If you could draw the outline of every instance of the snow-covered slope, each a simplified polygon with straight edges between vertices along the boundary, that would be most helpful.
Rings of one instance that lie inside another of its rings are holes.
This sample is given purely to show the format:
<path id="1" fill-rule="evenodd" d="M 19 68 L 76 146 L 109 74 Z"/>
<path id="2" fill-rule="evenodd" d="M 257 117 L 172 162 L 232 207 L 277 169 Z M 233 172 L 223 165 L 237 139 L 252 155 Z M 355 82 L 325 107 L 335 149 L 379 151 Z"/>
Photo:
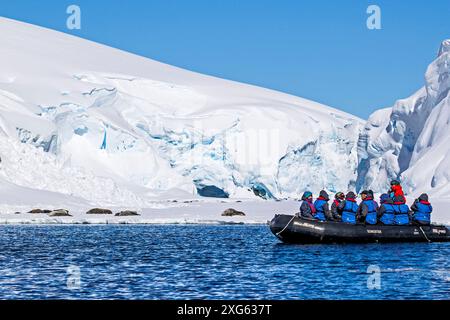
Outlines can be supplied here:
<path id="1" fill-rule="evenodd" d="M 446 40 L 441 45 L 437 59 L 431 63 L 425 75 L 426 85 L 409 98 L 397 101 L 393 108 L 385 109 L 376 112 L 370 117 L 358 142 L 359 165 L 358 170 L 358 187 L 368 187 L 378 191 L 386 190 L 389 179 L 400 177 L 409 193 L 429 192 L 436 195 L 450 197 L 450 102 L 449 98 L 450 82 L 450 40 Z"/>
<path id="2" fill-rule="evenodd" d="M 1 179 L 16 186 L 71 195 L 95 203 L 131 203 L 144 206 L 147 200 L 173 193 L 245 197 L 256 193 L 264 197 L 281 197 L 296 196 L 305 189 L 345 190 L 355 183 L 357 162 L 356 142 L 361 120 L 348 114 L 308 100 L 269 90 L 194 73 L 61 33 L 0 17 L 0 135 Z"/>

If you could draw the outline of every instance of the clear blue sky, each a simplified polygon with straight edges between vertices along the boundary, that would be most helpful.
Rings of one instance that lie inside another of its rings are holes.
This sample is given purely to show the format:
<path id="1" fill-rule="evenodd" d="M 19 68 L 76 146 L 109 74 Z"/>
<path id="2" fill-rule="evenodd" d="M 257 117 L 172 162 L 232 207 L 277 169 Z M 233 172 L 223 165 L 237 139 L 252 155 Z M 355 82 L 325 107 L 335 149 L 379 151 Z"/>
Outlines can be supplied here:
<path id="1" fill-rule="evenodd" d="M 450 0 L 417 0 L 413 1 L 385 0 L 332 0 L 270 0 L 153 0 L 148 1 L 80 0 L 43 0 L 39 1 L 15 0 L 1 3 L 0 15 L 55 29 L 191 70 L 274 89 L 311 99 L 336 107 L 365 118 L 376 109 L 393 105 L 396 99 L 408 96 L 423 85 L 425 68 L 435 57 L 441 41 L 450 37 Z M 82 12 L 82 28 L 79 32 L 66 29 L 66 7 L 71 4 L 80 5 Z M 368 30 L 366 26 L 368 4 L 376 4 L 382 9 L 382 30 Z"/>

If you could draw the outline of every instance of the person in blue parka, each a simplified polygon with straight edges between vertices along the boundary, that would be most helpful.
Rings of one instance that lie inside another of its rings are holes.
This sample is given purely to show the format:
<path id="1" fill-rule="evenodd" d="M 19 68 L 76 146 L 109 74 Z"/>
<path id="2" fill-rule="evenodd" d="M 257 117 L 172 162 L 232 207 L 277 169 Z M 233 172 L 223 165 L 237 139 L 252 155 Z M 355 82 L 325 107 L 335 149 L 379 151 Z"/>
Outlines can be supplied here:
<path id="1" fill-rule="evenodd" d="M 419 198 L 415 200 L 414 204 L 411 207 L 412 212 L 413 210 L 412 219 L 413 221 L 418 224 L 425 225 L 430 225 L 431 221 L 431 214 L 433 210 L 431 203 L 429 202 L 429 198 L 427 194 L 423 193 L 425 194 L 421 194 Z"/>
<path id="2" fill-rule="evenodd" d="M 328 202 L 329 201 L 329 197 L 328 193 L 324 190 L 321 190 L 317 199 L 314 203 L 314 206 L 316 210 L 316 215 L 315 213 L 314 218 L 321 221 L 332 220 L 331 213 Z"/>
<path id="3" fill-rule="evenodd" d="M 358 208 L 358 205 L 356 201 L 356 194 L 353 192 L 348 192 L 346 195 L 345 200 L 342 201 L 338 206 L 338 211 L 341 215 L 342 218 L 342 222 L 353 224 L 356 224 L 356 216 Z"/>
<path id="4" fill-rule="evenodd" d="M 388 195 L 390 194 L 382 194 L 380 197 L 380 206 L 378 210 L 378 214 L 377 215 L 380 222 L 385 225 L 394 225 L 394 215 L 395 217 L 394 203 L 393 199 Z"/>
<path id="5" fill-rule="evenodd" d="M 410 211 L 408 206 L 406 205 L 405 200 L 406 200 L 404 196 L 397 196 L 393 198 L 394 206 L 394 212 L 395 210 L 394 223 L 397 225 L 408 225 L 410 221 L 409 220 L 409 215 Z"/>
<path id="6" fill-rule="evenodd" d="M 364 190 L 361 194 L 362 201 L 359 206 L 357 214 L 358 218 L 361 222 L 365 222 L 366 224 L 370 224 L 372 225 L 377 224 L 377 219 L 378 203 L 374 200 L 373 195 L 373 191 L 369 190 L 370 191 Z"/>

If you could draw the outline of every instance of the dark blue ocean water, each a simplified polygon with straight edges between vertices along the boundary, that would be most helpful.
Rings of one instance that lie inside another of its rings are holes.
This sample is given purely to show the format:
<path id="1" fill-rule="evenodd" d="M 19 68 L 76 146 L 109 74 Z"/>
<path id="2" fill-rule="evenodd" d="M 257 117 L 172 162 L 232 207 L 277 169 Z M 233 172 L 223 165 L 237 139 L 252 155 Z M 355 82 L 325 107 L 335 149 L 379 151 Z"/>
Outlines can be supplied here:
<path id="1" fill-rule="evenodd" d="M 450 243 L 413 244 L 321 245 L 288 245 L 280 243 L 270 232 L 267 226 L 204 226 L 198 225 L 180 226 L 0 226 L 0 299 L 7 299 L 268 299 L 450 299 Z M 378 289 L 376 275 L 367 274 L 370 265 L 381 270 Z M 371 275 L 370 284 L 375 283 L 375 288 L 368 288 L 368 279 Z"/>

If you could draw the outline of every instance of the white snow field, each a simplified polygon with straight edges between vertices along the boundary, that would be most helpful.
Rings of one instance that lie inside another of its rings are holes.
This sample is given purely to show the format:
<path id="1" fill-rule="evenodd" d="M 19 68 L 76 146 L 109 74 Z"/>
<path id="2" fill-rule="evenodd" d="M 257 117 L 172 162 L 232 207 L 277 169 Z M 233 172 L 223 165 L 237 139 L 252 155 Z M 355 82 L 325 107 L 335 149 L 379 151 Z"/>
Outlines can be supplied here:
<path id="1" fill-rule="evenodd" d="M 388 179 L 403 172 L 411 194 L 419 191 L 439 190 L 440 201 L 450 201 L 448 147 L 444 144 L 448 136 L 448 96 L 448 47 L 444 44 L 439 57 L 427 72 L 427 86 L 414 97 L 397 104 L 393 111 L 385 109 L 372 116 L 358 142 L 358 135 L 363 129 L 364 121 L 354 116 L 309 100 L 262 88 L 194 73 L 66 34 L 0 17 L 0 208 L 0 223 L 264 223 L 276 213 L 294 213 L 299 209 L 297 199 L 307 188 L 317 193 L 321 188 L 332 192 L 356 189 L 358 174 L 376 191 L 382 191 Z M 85 215 L 86 211 L 94 207 L 109 208 L 114 211 L 129 209 L 140 211 L 140 217 L 116 217 L 108 215 Z M 26 214 L 32 208 L 50 209 L 67 208 L 73 216 L 56 218 L 41 214 Z M 246 217 L 221 217 L 222 211 L 228 208 L 244 210 Z M 420 116 L 421 121 L 407 120 L 413 108 Z M 392 125 L 394 117 L 402 118 L 389 134 L 385 128 Z M 408 128 L 416 135 L 400 134 L 396 128 Z M 448 214 L 435 214 L 438 221 L 447 221 Z M 382 164 L 387 159 L 392 160 L 395 165 Z"/>
<path id="2" fill-rule="evenodd" d="M 182 200 L 175 203 L 165 201 L 155 202 L 152 208 L 130 208 L 138 210 L 140 216 L 120 217 L 113 215 L 89 215 L 85 213 L 87 207 L 84 203 L 77 204 L 70 200 L 60 204 L 70 210 L 71 217 L 50 217 L 46 214 L 36 214 L 26 213 L 16 214 L 12 209 L 23 209 L 27 210 L 29 206 L 14 206 L 0 215 L 0 224 L 265 224 L 273 218 L 275 214 L 292 214 L 298 212 L 299 202 L 294 200 L 274 201 L 256 200 L 247 199 L 243 200 L 227 199 L 219 201 L 212 199 Z M 449 201 L 438 199 L 433 202 L 434 212 L 432 216 L 433 222 L 450 225 L 450 217 L 448 210 Z M 246 216 L 237 216 L 229 217 L 221 216 L 222 212 L 229 208 L 245 212 Z M 40 206 L 45 209 L 57 209 L 62 206 L 44 203 Z M 131 209 L 128 207 L 109 207 L 114 213 L 124 209 Z M 412 203 L 415 199 L 408 197 L 408 204 Z"/>
<path id="3" fill-rule="evenodd" d="M 77 197 L 88 203 L 100 205 L 130 205 L 144 207 L 151 204 L 153 200 L 172 196 L 174 192 L 192 197 L 208 194 L 238 198 L 255 198 L 255 193 L 265 198 L 297 197 L 303 190 L 326 188 L 331 191 L 350 188 L 354 185 L 357 162 L 356 147 L 357 133 L 362 123 L 360 119 L 335 109 L 304 99 L 265 89 L 197 74 L 58 32 L 0 17 L 0 110 L 1 158 L 0 173 L 3 180 L 24 188 L 49 191 Z M 13 201 L 0 194 L 4 204 Z"/>

